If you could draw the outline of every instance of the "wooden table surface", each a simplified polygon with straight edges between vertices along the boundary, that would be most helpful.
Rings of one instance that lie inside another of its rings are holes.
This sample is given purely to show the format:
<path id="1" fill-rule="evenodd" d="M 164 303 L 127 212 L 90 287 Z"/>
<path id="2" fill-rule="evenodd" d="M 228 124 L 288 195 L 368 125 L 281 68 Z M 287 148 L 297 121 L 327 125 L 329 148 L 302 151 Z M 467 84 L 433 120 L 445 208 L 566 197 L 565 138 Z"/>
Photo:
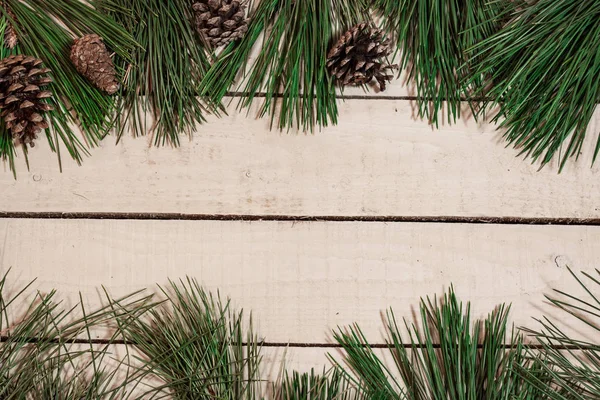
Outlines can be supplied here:
<path id="1" fill-rule="evenodd" d="M 116 146 L 110 137 L 80 167 L 65 158 L 61 174 L 54 156 L 43 141 L 31 151 L 29 172 L 20 157 L 16 181 L 6 167 L 0 175 L 0 238 L 0 269 L 13 268 L 9 280 L 17 286 L 38 277 L 34 287 L 45 292 L 55 287 L 67 302 L 77 302 L 80 291 L 89 307 L 100 303 L 99 289 L 103 285 L 115 296 L 166 283 L 168 278 L 194 277 L 207 287 L 232 298 L 234 306 L 253 312 L 258 332 L 266 342 L 266 361 L 280 360 L 287 349 L 287 366 L 305 370 L 327 364 L 325 353 L 338 351 L 332 346 L 331 329 L 358 321 L 373 343 L 383 343 L 381 312 L 392 306 L 397 316 L 410 317 L 421 296 L 441 294 L 452 284 L 463 301 L 472 301 L 476 317 L 485 315 L 501 302 L 513 303 L 512 320 L 517 326 L 537 327 L 532 318 L 557 313 L 543 298 L 555 288 L 576 290 L 567 268 L 592 271 L 600 257 L 600 165 L 590 168 L 594 137 L 590 137 L 578 162 L 569 161 L 563 173 L 557 174 L 558 160 L 542 169 L 507 147 L 493 126 L 468 119 L 436 130 L 414 118 L 414 106 L 400 80 L 395 82 L 386 93 L 373 95 L 351 90 L 340 104 L 339 125 L 309 134 L 269 131 L 267 120 L 257 120 L 230 107 L 230 115 L 221 119 L 211 118 L 178 148 L 153 148 L 148 138 L 126 138 Z M 598 111 L 589 132 L 600 130 L 600 115 Z"/>

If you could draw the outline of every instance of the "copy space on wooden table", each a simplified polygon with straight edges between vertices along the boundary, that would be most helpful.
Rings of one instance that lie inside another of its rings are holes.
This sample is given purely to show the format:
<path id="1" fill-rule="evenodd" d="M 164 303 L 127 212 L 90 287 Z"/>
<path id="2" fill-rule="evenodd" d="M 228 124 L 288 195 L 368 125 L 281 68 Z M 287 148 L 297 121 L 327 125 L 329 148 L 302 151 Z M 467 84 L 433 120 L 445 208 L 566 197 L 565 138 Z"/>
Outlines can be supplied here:
<path id="1" fill-rule="evenodd" d="M 254 108 L 248 117 L 230 108 L 231 115 L 218 119 L 211 117 L 205 125 L 199 127 L 192 142 L 184 142 L 180 148 L 152 148 L 146 138 L 131 139 L 127 137 L 117 146 L 110 137 L 79 167 L 63 153 L 64 173 L 60 174 L 55 157 L 42 142 L 30 152 L 31 172 L 20 162 L 17 181 L 7 172 L 0 175 L 1 194 L 0 211 L 21 212 L 100 212 L 320 216 L 453 216 L 489 218 L 498 217 L 599 218 L 600 212 L 597 199 L 600 192 L 599 166 L 590 167 L 596 133 L 600 124 L 600 111 L 588 129 L 590 134 L 579 161 L 570 160 L 563 174 L 557 174 L 557 160 L 538 172 L 538 165 L 517 156 L 518 152 L 506 146 L 494 126 L 462 121 L 433 130 L 426 122 L 414 120 L 414 104 L 404 100 L 382 99 L 353 99 L 340 104 L 339 125 L 306 135 L 268 131 L 268 120 L 254 120 Z"/>
<path id="2" fill-rule="evenodd" d="M 518 326 L 538 327 L 531 317 L 562 314 L 544 301 L 544 294 L 550 294 L 552 288 L 575 291 L 578 285 L 565 268 L 592 270 L 600 256 L 600 227 L 413 223 L 168 221 L 0 219 L 0 234 L 3 239 L 1 268 L 13 267 L 10 280 L 21 284 L 39 277 L 36 287 L 43 291 L 55 288 L 73 304 L 81 290 L 89 308 L 100 301 L 100 284 L 105 286 L 116 297 L 187 275 L 196 278 L 204 286 L 231 298 L 235 306 L 253 312 L 260 337 L 271 343 L 331 343 L 331 329 L 358 321 L 373 344 L 383 342 L 381 312 L 392 306 L 398 317 L 411 317 L 421 296 L 441 294 L 452 283 L 461 299 L 473 301 L 473 316 L 482 317 L 502 302 L 512 303 L 512 321 Z"/>

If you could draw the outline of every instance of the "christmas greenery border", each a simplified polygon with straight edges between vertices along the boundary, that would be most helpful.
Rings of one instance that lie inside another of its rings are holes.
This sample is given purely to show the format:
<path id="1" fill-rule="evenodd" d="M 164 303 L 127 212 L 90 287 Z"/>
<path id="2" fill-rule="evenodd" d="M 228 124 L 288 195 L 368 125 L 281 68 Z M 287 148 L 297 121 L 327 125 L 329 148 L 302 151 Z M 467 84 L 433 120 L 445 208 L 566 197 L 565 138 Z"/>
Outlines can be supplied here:
<path id="1" fill-rule="evenodd" d="M 390 399 L 425 400 L 468 399 L 574 400 L 597 399 L 600 395 L 600 342 L 575 339 L 561 331 L 561 324 L 578 325 L 600 332 L 600 272 L 576 274 L 569 270 L 581 288 L 582 295 L 556 290 L 555 297 L 547 297 L 567 319 L 560 323 L 548 318 L 539 319 L 540 330 L 510 329 L 508 322 L 510 306 L 498 305 L 483 321 L 472 318 L 469 304 L 460 303 L 451 287 L 442 299 L 422 298 L 415 321 L 397 319 L 391 308 L 384 317 L 386 343 L 373 348 L 358 324 L 336 329 L 332 334 L 341 351 L 328 355 L 332 364 L 321 371 L 301 374 L 282 368 L 276 382 L 261 382 L 264 339 L 259 339 L 252 325 L 252 318 L 232 308 L 229 302 L 207 292 L 193 279 L 180 280 L 159 288 L 160 296 L 146 295 L 141 291 L 115 300 L 106 291 L 106 305 L 95 311 L 86 310 L 83 300 L 73 308 L 63 310 L 54 293 L 38 294 L 18 319 L 12 319 L 11 307 L 28 292 L 31 284 L 7 298 L 7 273 L 0 281 L 0 396 L 7 399 L 140 399 L 144 398 L 201 399 Z M 97 327 L 115 333 L 106 340 L 92 339 L 91 333 Z M 121 355 L 114 352 L 115 345 L 126 345 Z"/>
<path id="2" fill-rule="evenodd" d="M 416 91 L 419 116 L 437 127 L 441 121 L 454 122 L 461 117 L 461 107 L 467 103 L 474 118 L 494 120 L 509 144 L 542 166 L 558 156 L 561 169 L 570 157 L 578 157 L 600 96 L 600 23 L 600 3 L 594 0 L 302 0 L 255 0 L 247 3 L 236 0 L 6 0 L 0 1 L 0 33 L 4 39 L 0 51 L 0 109 L 0 155 L 14 171 L 18 146 L 27 160 L 27 146 L 35 143 L 36 136 L 43 132 L 59 158 L 65 149 L 77 163 L 108 134 L 152 135 L 155 145 L 178 145 L 182 134 L 190 135 L 208 114 L 225 115 L 224 101 L 230 91 L 241 92 L 237 106 L 243 110 L 260 101 L 258 116 L 269 117 L 273 128 L 309 131 L 338 122 L 336 87 L 363 85 L 367 91 L 376 81 L 383 90 L 393 71 L 405 72 Z M 399 66 L 391 65 L 387 56 L 399 59 Z M 35 78 L 42 67 L 49 77 Z M 594 161 L 600 149 L 599 139 L 593 151 Z"/>

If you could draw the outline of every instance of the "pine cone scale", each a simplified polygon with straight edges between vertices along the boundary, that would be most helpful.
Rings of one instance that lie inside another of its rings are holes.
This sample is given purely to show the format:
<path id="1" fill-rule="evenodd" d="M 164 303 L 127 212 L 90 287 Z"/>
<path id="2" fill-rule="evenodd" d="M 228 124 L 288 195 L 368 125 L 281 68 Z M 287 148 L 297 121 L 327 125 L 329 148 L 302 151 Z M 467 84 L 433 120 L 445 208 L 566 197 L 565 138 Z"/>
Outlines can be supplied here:
<path id="1" fill-rule="evenodd" d="M 245 18 L 245 5 L 236 0 L 200 0 L 193 4 L 192 8 L 195 14 L 195 20 L 196 30 L 207 43 L 214 47 L 218 47 L 226 45 L 232 41 L 239 39 L 247 32 L 248 19 Z"/>

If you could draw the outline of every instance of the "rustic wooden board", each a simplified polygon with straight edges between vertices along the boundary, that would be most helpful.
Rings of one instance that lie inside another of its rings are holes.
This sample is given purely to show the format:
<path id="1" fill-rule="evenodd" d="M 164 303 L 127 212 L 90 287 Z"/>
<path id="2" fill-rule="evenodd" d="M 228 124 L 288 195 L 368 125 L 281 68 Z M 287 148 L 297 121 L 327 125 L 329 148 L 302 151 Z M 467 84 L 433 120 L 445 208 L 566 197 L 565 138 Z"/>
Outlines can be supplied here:
<path id="1" fill-rule="evenodd" d="M 599 166 L 589 169 L 592 145 L 577 164 L 570 163 L 564 174 L 557 174 L 556 164 L 538 172 L 538 167 L 516 156 L 515 150 L 505 148 L 499 134 L 489 125 L 479 126 L 471 120 L 434 131 L 424 122 L 413 120 L 411 102 L 398 100 L 348 100 L 341 104 L 340 125 L 309 135 L 268 131 L 266 120 L 255 120 L 233 111 L 231 116 L 218 120 L 211 118 L 207 124 L 199 128 L 192 142 L 184 142 L 179 149 L 150 147 L 147 138 L 133 139 L 127 138 L 117 146 L 108 138 L 81 167 L 65 159 L 64 174 L 59 172 L 54 154 L 42 143 L 31 152 L 31 173 L 20 162 L 19 179 L 15 181 L 8 171 L 0 174 L 2 193 L 0 211 L 111 212 L 323 216 L 419 216 L 595 218 L 600 216 L 597 198 L 600 192 Z M 600 111 L 589 129 L 594 133 L 600 125 Z"/>
<path id="2" fill-rule="evenodd" d="M 381 312 L 392 305 L 398 317 L 410 317 L 421 296 L 441 294 L 452 283 L 463 300 L 473 300 L 475 316 L 483 316 L 501 302 L 513 303 L 512 320 L 518 325 L 535 326 L 531 318 L 556 313 L 542 298 L 555 287 L 567 290 L 577 287 L 566 268 L 593 270 L 600 256 L 600 227 L 410 223 L 169 221 L 0 219 L 0 236 L 3 240 L 0 269 L 13 268 L 11 281 L 21 284 L 37 277 L 36 287 L 43 291 L 55 288 L 73 304 L 81 291 L 90 308 L 100 302 L 102 284 L 116 297 L 139 289 L 167 283 L 167 278 L 194 277 L 211 290 L 220 289 L 222 295 L 230 296 L 236 306 L 253 311 L 260 334 L 270 343 L 330 343 L 331 329 L 358 321 L 373 342 L 381 342 Z"/>

